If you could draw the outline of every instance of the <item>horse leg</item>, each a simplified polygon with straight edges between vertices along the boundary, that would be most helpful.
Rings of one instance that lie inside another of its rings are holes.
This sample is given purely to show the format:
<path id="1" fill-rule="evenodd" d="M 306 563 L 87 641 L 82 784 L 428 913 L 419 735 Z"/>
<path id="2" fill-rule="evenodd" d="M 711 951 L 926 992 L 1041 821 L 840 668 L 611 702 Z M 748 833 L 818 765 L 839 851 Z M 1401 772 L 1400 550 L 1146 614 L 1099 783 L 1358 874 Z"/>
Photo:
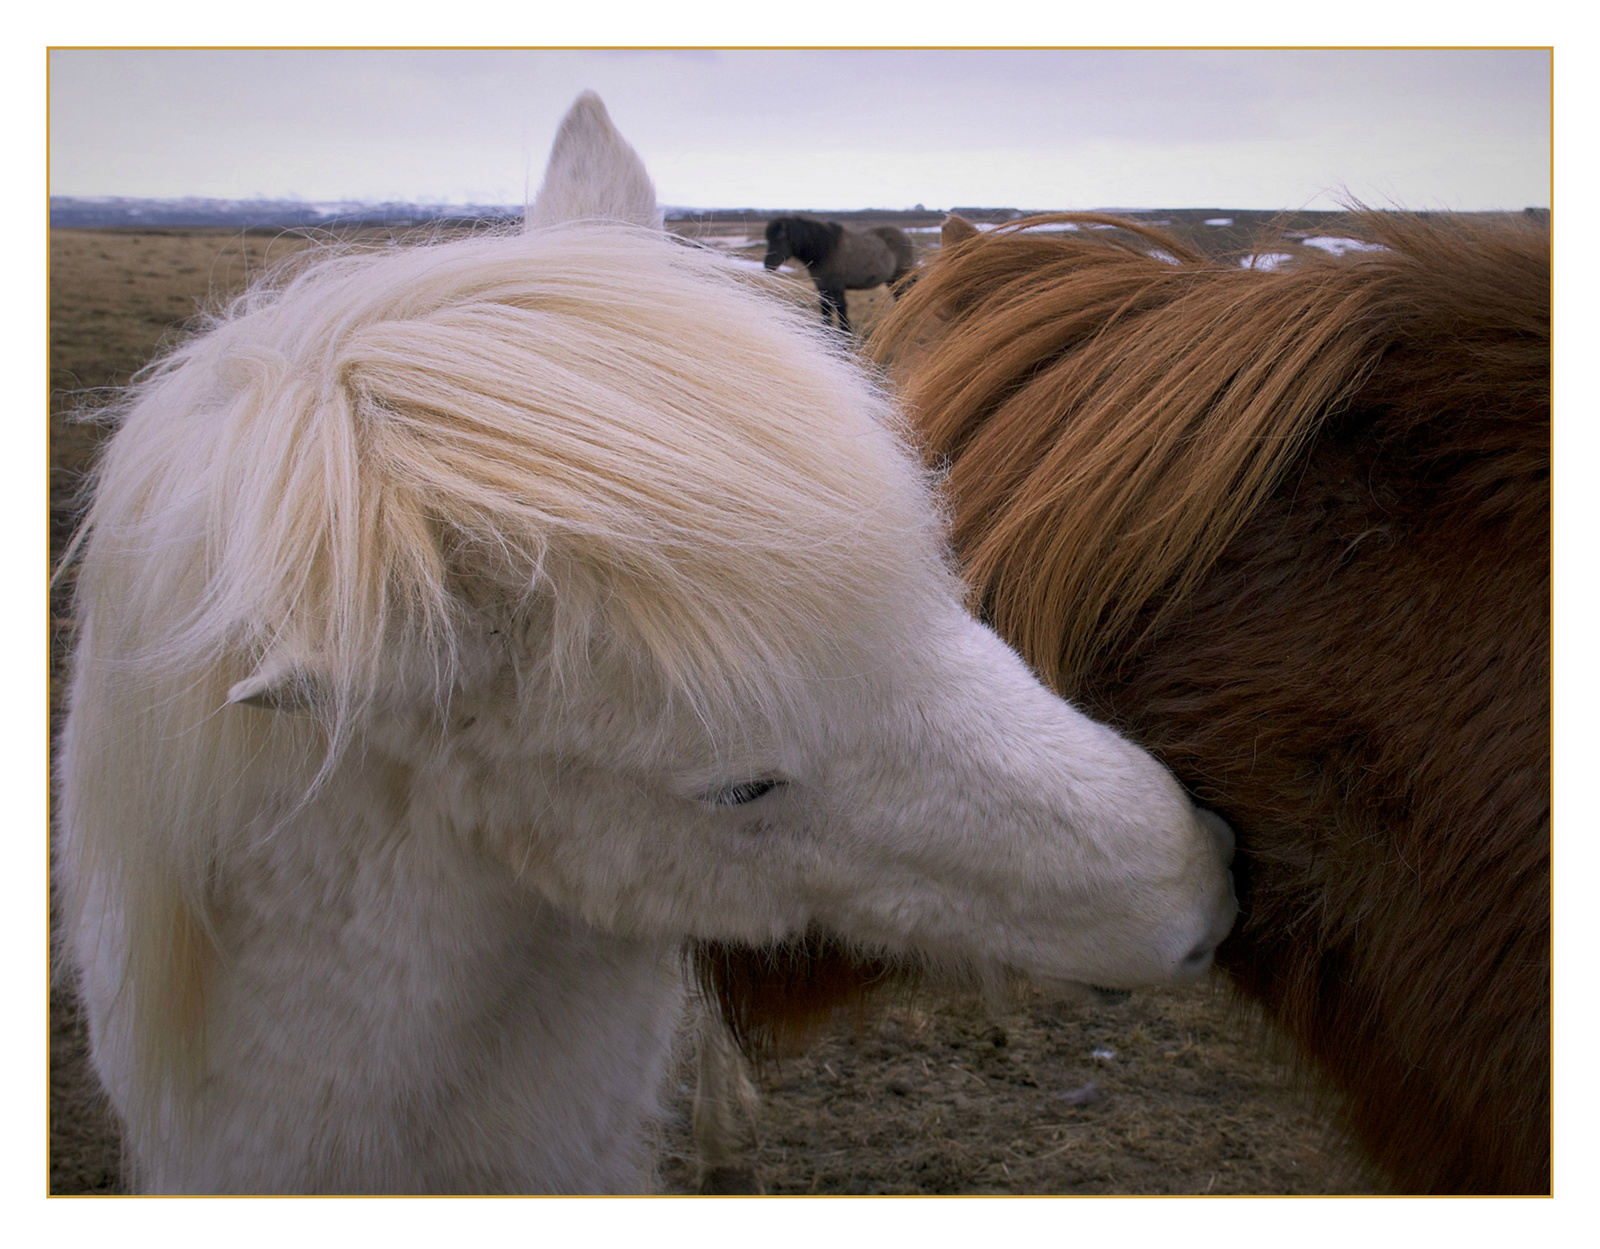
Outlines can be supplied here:
<path id="1" fill-rule="evenodd" d="M 839 329 L 848 333 L 850 329 L 846 308 L 845 292 L 843 288 L 819 287 L 821 312 L 825 323 L 832 325 L 832 312 L 837 312 Z"/>
<path id="2" fill-rule="evenodd" d="M 699 1192 L 703 1194 L 760 1194 L 764 1192 L 754 1163 L 759 1145 L 757 1127 L 759 1096 L 748 1076 L 745 1061 L 728 1030 L 714 1009 L 702 1007 L 696 1028 L 697 1050 L 697 1078 L 692 1110 L 691 1133 L 700 1162 Z"/>

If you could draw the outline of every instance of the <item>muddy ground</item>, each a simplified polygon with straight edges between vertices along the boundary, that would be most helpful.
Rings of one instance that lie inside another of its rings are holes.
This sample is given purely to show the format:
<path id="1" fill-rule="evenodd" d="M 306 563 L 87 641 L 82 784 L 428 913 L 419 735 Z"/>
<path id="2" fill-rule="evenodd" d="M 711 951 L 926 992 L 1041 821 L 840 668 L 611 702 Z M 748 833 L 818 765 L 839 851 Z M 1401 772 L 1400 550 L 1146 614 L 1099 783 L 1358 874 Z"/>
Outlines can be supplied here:
<path id="1" fill-rule="evenodd" d="M 1270 1044 L 1256 1015 L 1232 1002 L 1220 983 L 1181 992 L 1146 993 L 1114 1005 L 1062 1001 L 1027 991 L 1006 1002 L 928 996 L 885 1006 L 869 1019 L 842 1019 L 804 1054 L 786 1057 L 757 1076 L 763 1102 L 759 1170 L 767 1191 L 776 1194 L 1319 1194 L 1375 1192 L 1372 1179 L 1330 1139 L 1323 1118 L 1269 1055 Z M 189 318 L 239 290 L 251 277 L 309 245 L 301 235 L 201 231 L 57 231 L 51 237 L 51 420 L 52 564 L 71 530 L 73 493 L 102 433 L 92 424 L 68 419 L 123 383 Z M 70 994 L 59 985 L 51 1001 L 50 1192 L 61 1195 L 121 1192 L 115 1130 L 84 1060 L 84 1037 Z M 668 1193 L 694 1193 L 698 1176 L 688 1129 L 691 1070 L 687 1058 L 669 1097 L 662 1135 L 661 1188 Z M 65 594 L 53 598 L 52 713 L 58 704 L 60 657 L 67 642 Z M 887 297 L 882 291 L 851 295 L 851 318 L 869 325 Z M 744 243 L 745 230 L 718 229 L 724 245 Z M 744 248 L 753 270 L 760 249 Z"/>

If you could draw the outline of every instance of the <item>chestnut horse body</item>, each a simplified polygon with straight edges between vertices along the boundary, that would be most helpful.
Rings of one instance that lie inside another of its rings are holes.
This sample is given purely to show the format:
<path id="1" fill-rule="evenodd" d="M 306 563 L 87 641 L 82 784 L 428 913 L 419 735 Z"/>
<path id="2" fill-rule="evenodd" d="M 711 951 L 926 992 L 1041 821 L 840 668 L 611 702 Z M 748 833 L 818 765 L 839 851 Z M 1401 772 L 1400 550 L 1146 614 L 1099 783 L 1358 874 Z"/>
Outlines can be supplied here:
<path id="1" fill-rule="evenodd" d="M 1518 219 L 1358 213 L 1350 229 L 1374 246 L 1337 257 L 1311 253 L 1274 272 L 1203 259 L 1174 238 L 1126 222 L 1123 234 L 947 230 L 945 251 L 874 334 L 874 349 L 902 387 L 931 461 L 947 466 L 955 539 L 978 609 L 1054 688 L 1145 746 L 1237 829 L 1241 920 L 1217 960 L 1305 1057 L 1351 1136 L 1399 1193 L 1540 1193 L 1550 1190 L 1549 877 L 1549 241 L 1546 229 Z M 736 1031 L 762 1036 L 852 982 L 842 946 L 805 951 L 787 966 L 826 991 L 809 997 L 720 951 L 711 966 Z"/>

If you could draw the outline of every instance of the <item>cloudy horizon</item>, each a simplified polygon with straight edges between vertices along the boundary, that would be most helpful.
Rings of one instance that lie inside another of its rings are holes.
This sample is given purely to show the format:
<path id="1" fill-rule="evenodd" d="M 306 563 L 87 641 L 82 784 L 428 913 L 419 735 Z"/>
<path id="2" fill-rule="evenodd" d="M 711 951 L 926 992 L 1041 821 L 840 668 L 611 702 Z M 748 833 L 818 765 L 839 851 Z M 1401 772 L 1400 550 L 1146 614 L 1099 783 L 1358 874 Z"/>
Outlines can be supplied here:
<path id="1" fill-rule="evenodd" d="M 517 204 L 535 189 L 558 119 L 581 89 L 595 89 L 651 171 L 662 204 L 688 208 L 797 207 L 836 210 L 924 206 L 1332 208 L 1348 197 L 1379 207 L 1474 211 L 1550 204 L 1550 53 L 1542 50 L 632 50 L 54 50 L 50 55 L 50 190 L 53 195 L 461 204 Z"/>

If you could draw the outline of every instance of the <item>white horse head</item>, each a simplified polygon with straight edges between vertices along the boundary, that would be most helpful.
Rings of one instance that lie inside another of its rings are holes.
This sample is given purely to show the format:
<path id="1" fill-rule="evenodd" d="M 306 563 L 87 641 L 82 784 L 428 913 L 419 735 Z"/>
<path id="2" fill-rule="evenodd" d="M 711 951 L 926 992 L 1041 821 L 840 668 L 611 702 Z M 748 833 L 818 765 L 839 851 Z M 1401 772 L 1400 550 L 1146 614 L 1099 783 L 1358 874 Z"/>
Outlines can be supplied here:
<path id="1" fill-rule="evenodd" d="M 327 258 L 245 298 L 169 356 L 131 396 L 100 470 L 77 586 L 80 632 L 60 759 L 62 876 L 97 1068 L 126 1123 L 139 1183 L 166 1191 L 603 1191 L 643 1184 L 645 1131 L 683 994 L 674 952 L 686 937 L 768 941 L 815 925 L 884 949 L 1112 987 L 1194 977 L 1234 915 L 1224 844 L 1157 763 L 1048 693 L 1008 648 L 963 611 L 930 487 L 881 388 L 801 313 L 752 288 L 721 260 L 663 237 L 648 175 L 592 94 L 567 116 L 525 232 Z"/>

